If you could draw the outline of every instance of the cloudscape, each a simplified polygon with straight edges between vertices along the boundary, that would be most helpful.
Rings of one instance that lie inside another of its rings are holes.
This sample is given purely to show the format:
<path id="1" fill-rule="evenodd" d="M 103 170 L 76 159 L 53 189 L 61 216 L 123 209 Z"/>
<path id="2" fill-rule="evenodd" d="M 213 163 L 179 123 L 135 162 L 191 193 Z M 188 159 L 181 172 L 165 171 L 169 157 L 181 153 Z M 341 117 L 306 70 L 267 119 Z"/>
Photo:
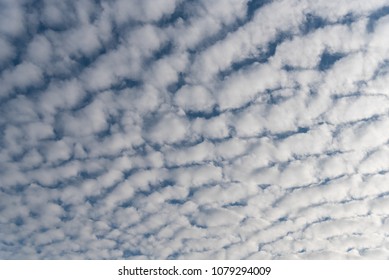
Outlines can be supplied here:
<path id="1" fill-rule="evenodd" d="M 0 259 L 388 259 L 389 254 L 389 0 L 119 0 L 0 0 Z"/>

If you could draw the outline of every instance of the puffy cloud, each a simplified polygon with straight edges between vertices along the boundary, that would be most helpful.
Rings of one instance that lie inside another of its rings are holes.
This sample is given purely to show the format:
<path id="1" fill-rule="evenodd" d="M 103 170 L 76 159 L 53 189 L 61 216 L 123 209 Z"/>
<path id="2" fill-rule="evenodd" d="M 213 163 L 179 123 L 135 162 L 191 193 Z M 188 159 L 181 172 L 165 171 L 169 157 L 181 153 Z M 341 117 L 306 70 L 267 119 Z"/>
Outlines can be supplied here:
<path id="1" fill-rule="evenodd" d="M 51 62 L 52 56 L 52 46 L 50 42 L 46 37 L 41 35 L 37 35 L 30 43 L 27 50 L 27 57 L 26 59 L 31 61 L 36 64 L 39 65 L 45 66 Z"/>
<path id="2" fill-rule="evenodd" d="M 215 148 L 213 144 L 207 141 L 198 144 L 194 146 L 187 148 L 175 149 L 171 149 L 164 151 L 166 161 L 168 166 L 177 166 L 189 164 L 200 163 L 214 159 L 214 150 Z"/>
<path id="3" fill-rule="evenodd" d="M 22 5 L 22 1 L 15 1 L 7 0 L 2 2 L 2 7 L 0 17 L 1 18 L 0 23 L 0 33 L 8 36 L 15 37 L 21 36 L 24 31 L 26 27 L 25 22 L 25 11 Z"/>
<path id="4" fill-rule="evenodd" d="M 188 124 L 186 119 L 177 115 L 171 113 L 163 116 L 153 124 L 148 135 L 151 141 L 159 144 L 163 144 L 165 143 L 170 144 L 182 141 L 185 139 L 188 134 Z"/>
<path id="5" fill-rule="evenodd" d="M 211 139 L 221 139 L 229 137 L 230 133 L 230 128 L 228 124 L 228 120 L 226 115 L 221 115 L 210 119 L 198 118 L 197 118 L 193 121 L 192 126 L 193 131 L 202 137 L 208 138 Z"/>
<path id="6" fill-rule="evenodd" d="M 12 69 L 5 70 L 2 74 L 1 79 L 3 86 L 0 92 L 1 97 L 6 97 L 14 93 L 14 90 L 24 90 L 31 86 L 35 87 L 40 86 L 43 81 L 43 74 L 41 69 L 35 65 L 31 63 L 27 62 L 23 62 Z"/>
<path id="7" fill-rule="evenodd" d="M 122 0 L 118 0 L 111 3 L 111 7 L 114 19 L 118 24 L 123 24 L 129 21 L 138 21 L 142 22 L 157 21 L 162 17 L 169 14 L 173 13 L 175 8 L 179 1 L 175 0 L 164 0 L 157 3 L 153 1 L 147 1 L 133 0 L 129 2 Z"/>
<path id="8" fill-rule="evenodd" d="M 9 42 L 5 39 L 1 37 L 0 38 L 0 50 L 1 48 L 0 55 L 0 65 L 2 65 L 9 60 L 14 57 L 15 53 L 15 51 L 10 42 Z"/>
<path id="9" fill-rule="evenodd" d="M 200 112 L 205 111 L 212 111 L 213 107 L 215 103 L 214 99 L 212 95 L 206 88 L 199 86 L 184 86 L 176 93 L 175 100 L 178 106 L 182 108 L 186 111 Z"/>

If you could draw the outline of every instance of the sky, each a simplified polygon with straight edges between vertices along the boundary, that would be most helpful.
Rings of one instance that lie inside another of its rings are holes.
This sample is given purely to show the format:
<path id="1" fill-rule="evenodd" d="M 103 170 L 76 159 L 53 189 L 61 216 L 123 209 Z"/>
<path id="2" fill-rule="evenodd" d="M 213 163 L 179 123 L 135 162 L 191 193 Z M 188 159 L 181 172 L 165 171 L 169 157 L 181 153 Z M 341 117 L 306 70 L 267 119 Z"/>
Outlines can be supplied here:
<path id="1" fill-rule="evenodd" d="M 389 259 L 389 0 L 111 0 L 0 0 L 0 259 Z"/>

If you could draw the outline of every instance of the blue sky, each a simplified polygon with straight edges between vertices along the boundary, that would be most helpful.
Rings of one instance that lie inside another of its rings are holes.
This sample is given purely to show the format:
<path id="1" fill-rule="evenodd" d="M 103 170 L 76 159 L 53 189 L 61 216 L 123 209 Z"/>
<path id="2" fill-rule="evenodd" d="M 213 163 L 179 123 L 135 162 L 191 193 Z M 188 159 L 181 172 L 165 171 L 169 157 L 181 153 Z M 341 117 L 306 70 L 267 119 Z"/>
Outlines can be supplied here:
<path id="1" fill-rule="evenodd" d="M 387 259 L 389 255 L 389 145 L 389 40 L 389 2 L 385 0 L 360 1 L 344 0 L 280 0 L 276 1 L 242 0 L 193 1 L 185 0 L 108 0 L 53 1 L 0 0 L 0 259 L 322 259 Z"/>

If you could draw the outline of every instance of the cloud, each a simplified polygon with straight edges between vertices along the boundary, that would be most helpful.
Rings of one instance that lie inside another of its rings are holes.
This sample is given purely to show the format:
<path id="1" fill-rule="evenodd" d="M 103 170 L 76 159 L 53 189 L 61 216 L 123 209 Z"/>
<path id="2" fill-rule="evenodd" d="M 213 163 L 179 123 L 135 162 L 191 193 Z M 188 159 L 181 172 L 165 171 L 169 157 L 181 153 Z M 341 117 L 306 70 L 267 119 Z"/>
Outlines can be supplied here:
<path id="1" fill-rule="evenodd" d="M 175 97 L 175 101 L 177 105 L 186 111 L 191 112 L 200 112 L 204 111 L 207 112 L 212 111 L 215 103 L 214 98 L 210 92 L 206 88 L 199 86 L 184 86 L 176 93 Z"/>
<path id="2" fill-rule="evenodd" d="M 0 55 L 0 60 L 1 66 L 11 59 L 15 56 L 15 51 L 12 46 L 10 42 L 5 39 L 0 37 L 0 46 L 1 50 Z"/>
<path id="3" fill-rule="evenodd" d="M 163 116 L 153 124 L 147 136 L 148 136 L 149 140 L 158 144 L 171 144 L 179 142 L 184 140 L 187 134 L 188 129 L 188 124 L 186 119 L 182 117 L 178 116 L 174 114 L 167 114 Z"/>
<path id="4" fill-rule="evenodd" d="M 179 1 L 175 0 L 164 0 L 157 3 L 153 1 L 145 1 L 133 0 L 130 2 L 119 0 L 112 3 L 111 10 L 114 14 L 114 20 L 119 24 L 124 24 L 130 20 L 144 22 L 157 21 L 163 16 L 171 14 L 174 10 Z"/>
<path id="5" fill-rule="evenodd" d="M 21 35 L 25 30 L 26 25 L 25 18 L 25 12 L 22 7 L 21 2 L 16 2 L 9 0 L 2 2 L 1 22 L 0 23 L 1 26 L 0 31 L 2 35 L 13 37 L 17 37 Z"/>
<path id="6" fill-rule="evenodd" d="M 3 86 L 0 92 L 0 97 L 7 97 L 13 94 L 15 90 L 24 90 L 32 86 L 39 87 L 43 81 L 43 74 L 41 69 L 35 65 L 29 62 L 25 62 L 16 66 L 12 69 L 6 70 L 2 73 L 1 79 Z"/>
<path id="7" fill-rule="evenodd" d="M 0 224 L 0 258 L 5 259 L 387 259 L 388 203 L 388 108 L 389 55 L 387 37 L 389 25 L 387 0 L 363 1 L 188 1 L 184 0 L 148 1 L 73 1 L 2 1 L 0 14 Z"/>

